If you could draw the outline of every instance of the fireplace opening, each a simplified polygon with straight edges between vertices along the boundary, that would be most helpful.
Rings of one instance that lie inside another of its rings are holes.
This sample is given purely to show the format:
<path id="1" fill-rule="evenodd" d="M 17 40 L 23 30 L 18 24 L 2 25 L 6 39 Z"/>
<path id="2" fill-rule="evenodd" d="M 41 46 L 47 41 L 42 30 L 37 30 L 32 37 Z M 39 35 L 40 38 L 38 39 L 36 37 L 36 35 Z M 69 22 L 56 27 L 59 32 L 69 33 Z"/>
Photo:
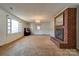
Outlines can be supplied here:
<path id="1" fill-rule="evenodd" d="M 57 28 L 55 31 L 55 37 L 60 40 L 64 41 L 64 29 L 62 28 Z"/>

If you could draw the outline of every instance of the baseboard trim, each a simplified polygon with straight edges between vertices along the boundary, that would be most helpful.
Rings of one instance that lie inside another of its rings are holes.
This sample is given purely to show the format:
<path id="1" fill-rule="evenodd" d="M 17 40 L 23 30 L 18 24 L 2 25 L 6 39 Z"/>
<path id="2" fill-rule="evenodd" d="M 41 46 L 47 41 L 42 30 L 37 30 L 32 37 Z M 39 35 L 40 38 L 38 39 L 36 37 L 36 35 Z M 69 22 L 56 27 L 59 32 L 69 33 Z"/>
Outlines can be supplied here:
<path id="1" fill-rule="evenodd" d="M 51 36 L 48 34 L 33 34 L 31 35 L 40 36 Z"/>
<path id="2" fill-rule="evenodd" d="M 23 38 L 24 36 L 21 37 L 11 42 L 7 43 L 4 44 L 0 46 L 1 47 L 6 46 L 15 42 Z"/>

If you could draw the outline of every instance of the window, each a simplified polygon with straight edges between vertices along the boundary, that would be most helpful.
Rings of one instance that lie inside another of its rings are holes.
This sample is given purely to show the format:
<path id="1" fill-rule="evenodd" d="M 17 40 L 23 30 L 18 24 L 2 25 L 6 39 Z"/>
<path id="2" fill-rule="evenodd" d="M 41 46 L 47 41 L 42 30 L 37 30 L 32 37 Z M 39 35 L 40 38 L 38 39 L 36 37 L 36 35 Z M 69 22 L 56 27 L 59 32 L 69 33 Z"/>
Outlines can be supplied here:
<path id="1" fill-rule="evenodd" d="M 19 23 L 18 21 L 14 20 L 12 20 L 12 33 L 18 33 Z"/>
<path id="2" fill-rule="evenodd" d="M 16 20 L 15 20 L 8 18 L 8 34 L 13 33 L 23 32 L 22 31 L 22 23 L 21 23 Z"/>
<path id="3" fill-rule="evenodd" d="M 19 23 L 18 30 L 18 32 L 22 32 L 22 23 Z"/>
<path id="4" fill-rule="evenodd" d="M 37 26 L 37 30 L 40 30 L 40 26 Z"/>
<path id="5" fill-rule="evenodd" d="M 12 19 L 8 18 L 8 33 L 11 33 L 11 20 Z"/>

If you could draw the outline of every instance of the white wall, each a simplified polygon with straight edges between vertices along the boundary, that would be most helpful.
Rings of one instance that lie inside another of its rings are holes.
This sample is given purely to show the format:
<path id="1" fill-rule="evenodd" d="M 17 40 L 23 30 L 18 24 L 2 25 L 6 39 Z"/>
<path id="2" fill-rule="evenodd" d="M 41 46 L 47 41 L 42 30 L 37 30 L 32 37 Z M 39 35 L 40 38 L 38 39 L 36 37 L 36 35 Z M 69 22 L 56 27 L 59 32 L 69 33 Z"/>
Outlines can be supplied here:
<path id="1" fill-rule="evenodd" d="M 76 40 L 77 44 L 77 49 L 79 49 L 79 7 L 77 7 L 77 33 L 76 31 L 77 35 L 77 42 Z"/>
<path id="2" fill-rule="evenodd" d="M 27 27 L 27 23 L 23 21 L 19 18 L 7 12 L 2 9 L 0 9 L 0 46 L 5 45 L 3 44 L 9 43 L 23 36 L 23 30 L 22 28 L 22 32 L 13 34 L 8 34 L 7 31 L 8 31 L 7 28 L 8 27 L 7 24 L 7 15 L 10 15 L 11 18 L 17 20 L 22 23 L 23 27 L 23 28 Z"/>
<path id="3" fill-rule="evenodd" d="M 54 23 L 54 19 L 52 19 L 51 22 L 50 28 L 51 26 L 50 36 L 55 37 L 55 28 L 53 27 L 55 27 Z"/>
<path id="4" fill-rule="evenodd" d="M 42 23 L 38 26 L 40 26 L 40 30 L 37 30 L 37 27 L 38 25 L 34 23 L 30 24 L 32 25 L 32 33 L 35 34 L 49 34 L 50 28 L 50 23 Z"/>
<path id="5" fill-rule="evenodd" d="M 49 22 L 43 22 L 39 24 L 40 28 L 40 30 L 37 30 L 37 25 L 39 25 L 35 23 L 31 23 L 31 30 L 33 34 L 41 34 L 39 35 L 43 34 L 42 35 L 44 34 L 52 36 L 54 36 L 54 21 L 52 20 Z"/>
<path id="6" fill-rule="evenodd" d="M 5 15 L 5 11 L 4 13 L 1 9 L 0 12 L 0 44 L 1 46 L 6 39 L 6 22 L 5 18 L 7 18 L 3 15 Z"/>

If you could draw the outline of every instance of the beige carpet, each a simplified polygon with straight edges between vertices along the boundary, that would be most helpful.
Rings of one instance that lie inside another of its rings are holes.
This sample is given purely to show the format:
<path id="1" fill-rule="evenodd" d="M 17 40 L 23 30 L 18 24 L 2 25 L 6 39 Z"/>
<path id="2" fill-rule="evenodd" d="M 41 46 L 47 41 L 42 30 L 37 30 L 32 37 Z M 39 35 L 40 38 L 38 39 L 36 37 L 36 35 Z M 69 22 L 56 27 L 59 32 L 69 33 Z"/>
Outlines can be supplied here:
<path id="1" fill-rule="evenodd" d="M 14 42 L 9 44 L 2 47 L 0 47 L 0 55 L 7 56 L 58 56 L 69 55 L 67 56 L 72 55 L 79 55 L 79 52 L 74 49 L 60 49 L 51 41 L 49 36 L 37 36 L 33 35 L 35 36 L 27 36 L 22 39 L 20 39 Z"/>

